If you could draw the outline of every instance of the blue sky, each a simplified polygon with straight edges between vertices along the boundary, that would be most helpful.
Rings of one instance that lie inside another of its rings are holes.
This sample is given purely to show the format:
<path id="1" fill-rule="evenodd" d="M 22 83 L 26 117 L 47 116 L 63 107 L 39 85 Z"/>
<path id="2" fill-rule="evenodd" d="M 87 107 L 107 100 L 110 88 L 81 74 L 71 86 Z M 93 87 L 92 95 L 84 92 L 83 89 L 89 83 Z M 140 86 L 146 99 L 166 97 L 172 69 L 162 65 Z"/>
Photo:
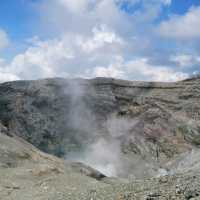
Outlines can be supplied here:
<path id="1" fill-rule="evenodd" d="M 31 24 L 34 19 L 35 15 L 34 11 L 30 5 L 25 2 L 27 1 L 21 0 L 2 0 L 0 4 L 0 24 L 1 28 L 5 29 L 13 39 L 18 40 L 22 39 L 26 37 L 29 37 L 31 33 L 31 29 L 30 22 Z"/>
<path id="2" fill-rule="evenodd" d="M 78 76 L 90 78 L 98 76 L 102 76 L 127 79 L 132 80 L 175 81 L 199 72 L 200 58 L 200 14 L 200 0 L 2 0 L 0 3 L 0 82 L 19 79 L 33 79 L 57 76 L 66 77 L 76 77 Z"/>
<path id="3" fill-rule="evenodd" d="M 174 0 L 169 8 L 169 12 L 179 14 L 185 14 L 191 6 L 198 6 L 200 5 L 200 1 L 198 0 Z"/>

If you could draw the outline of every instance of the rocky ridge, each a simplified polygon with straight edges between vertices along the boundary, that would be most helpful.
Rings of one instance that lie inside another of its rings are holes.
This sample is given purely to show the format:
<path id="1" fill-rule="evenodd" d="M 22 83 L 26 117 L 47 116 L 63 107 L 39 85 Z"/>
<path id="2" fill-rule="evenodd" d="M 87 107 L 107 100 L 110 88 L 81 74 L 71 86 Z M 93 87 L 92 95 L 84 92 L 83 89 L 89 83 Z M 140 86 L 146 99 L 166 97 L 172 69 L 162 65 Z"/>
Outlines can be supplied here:
<path id="1" fill-rule="evenodd" d="M 0 198 L 5 199 L 108 199 L 124 200 L 135 199 L 198 199 L 200 194 L 199 187 L 200 179 L 199 175 L 200 165 L 199 159 L 200 129 L 199 123 L 200 119 L 200 79 L 196 78 L 174 83 L 162 83 L 132 82 L 120 80 L 100 78 L 89 80 L 80 79 L 70 80 L 56 78 L 34 81 L 19 81 L 0 84 L 0 119 L 1 123 L 0 148 Z M 114 166 L 117 178 L 108 178 L 103 174 L 79 162 L 63 161 L 62 157 L 68 160 L 74 155 L 96 148 L 106 149 L 105 153 L 115 152 L 118 157 L 103 157 L 98 154 L 91 155 Z"/>

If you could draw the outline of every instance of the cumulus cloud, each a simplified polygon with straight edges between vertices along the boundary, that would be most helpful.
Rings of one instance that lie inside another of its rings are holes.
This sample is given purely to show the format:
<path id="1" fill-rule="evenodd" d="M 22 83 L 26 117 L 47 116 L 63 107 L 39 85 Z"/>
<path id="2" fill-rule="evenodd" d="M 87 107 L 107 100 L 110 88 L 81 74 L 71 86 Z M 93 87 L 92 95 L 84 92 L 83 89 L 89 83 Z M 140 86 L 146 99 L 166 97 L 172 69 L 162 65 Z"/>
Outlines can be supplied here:
<path id="1" fill-rule="evenodd" d="M 126 70 L 122 68 L 123 64 L 123 58 L 117 55 L 113 63 L 109 64 L 110 65 L 106 67 L 102 66 L 97 66 L 93 69 L 87 69 L 85 75 L 89 77 L 105 77 L 120 78 L 124 78 L 126 77 L 125 72 Z"/>
<path id="2" fill-rule="evenodd" d="M 112 62 L 112 56 L 114 60 L 114 57 L 120 52 L 124 45 L 123 39 L 118 36 L 115 32 L 104 25 L 101 25 L 92 29 L 90 35 L 73 34 L 67 33 L 60 37 L 53 39 L 45 40 L 41 40 L 37 37 L 29 40 L 31 46 L 24 52 L 15 56 L 12 61 L 12 62 L 6 65 L 4 64 L 5 68 L 17 76 L 23 79 L 33 79 L 58 76 L 64 77 L 73 76 L 80 76 L 86 69 L 97 65 L 98 64 L 104 64 L 108 62 L 108 61 Z M 76 68 L 75 72 L 72 71 Z"/>
<path id="3" fill-rule="evenodd" d="M 87 9 L 87 8 L 89 5 L 89 1 L 87 0 L 72 0 L 74 1 L 68 0 L 58 0 L 60 4 L 61 3 L 64 6 L 69 10 L 72 12 L 78 13 L 82 12 Z"/>
<path id="4" fill-rule="evenodd" d="M 19 80 L 20 78 L 6 66 L 6 62 L 5 59 L 4 59 L 0 57 L 0 83 L 8 81 Z M 7 34 L 4 30 L 0 28 L 0 51 L 4 50 L 9 44 L 10 43 L 9 38 Z"/>
<path id="5" fill-rule="evenodd" d="M 10 70 L 5 67 L 6 63 L 5 65 L 5 60 L 0 58 L 0 83 L 10 81 L 19 80 L 20 78 L 14 74 L 11 73 Z"/>
<path id="6" fill-rule="evenodd" d="M 159 28 L 159 31 L 162 36 L 170 38 L 179 39 L 200 39 L 200 7 L 193 7 L 184 15 L 175 15 L 170 17 L 170 19 L 164 22 L 162 22 Z"/>
<path id="7" fill-rule="evenodd" d="M 137 74 L 135 77 L 136 80 L 138 76 L 140 79 L 145 80 L 164 81 L 166 82 L 171 81 L 175 81 L 182 80 L 188 77 L 188 74 L 177 70 L 169 66 L 152 66 L 152 65 L 148 63 L 148 59 L 144 58 L 136 60 L 127 63 L 127 67 L 130 72 Z"/>
<path id="8" fill-rule="evenodd" d="M 40 26 L 43 37 L 37 36 L 29 40 L 26 50 L 15 55 L 11 61 L 3 64 L 0 67 L 1 73 L 8 73 L 14 75 L 12 78 L 29 79 L 33 79 L 58 76 L 65 77 L 91 77 L 100 76 L 120 78 L 135 80 L 174 81 L 184 78 L 188 75 L 183 66 L 194 64 L 194 58 L 184 57 L 185 53 L 176 52 L 176 50 L 172 44 L 167 43 L 167 46 L 172 46 L 170 50 L 166 49 L 165 36 L 161 39 L 154 31 L 156 27 L 154 22 L 158 19 L 162 10 L 163 6 L 170 6 L 172 0 L 73 0 L 75 1 L 67 0 L 42 0 L 37 3 L 41 21 Z M 190 13 L 197 13 L 197 8 L 193 8 L 184 16 L 175 16 L 160 25 L 159 33 L 163 36 L 163 27 L 168 26 L 174 18 L 177 22 L 182 19 L 188 18 L 193 22 L 198 22 L 196 14 L 194 14 L 193 21 Z M 128 13 L 125 8 L 133 5 L 133 9 Z M 134 4 L 139 4 L 139 8 L 134 8 Z M 193 57 L 193 52 L 186 53 Z"/>
<path id="9" fill-rule="evenodd" d="M 188 77 L 188 74 L 180 71 L 179 70 L 170 68 L 170 66 L 153 66 L 149 63 L 147 58 L 137 58 L 135 59 L 127 62 L 122 60 L 118 63 L 115 63 L 106 67 L 96 67 L 92 72 L 92 76 L 94 76 L 120 78 L 135 80 L 160 81 L 162 81 L 166 82 L 182 80 Z"/>
<path id="10" fill-rule="evenodd" d="M 41 41 L 39 40 L 34 41 L 34 46 L 28 48 L 25 53 L 17 55 L 9 65 L 7 65 L 6 69 L 22 79 L 33 79 L 58 76 L 65 77 L 69 76 L 74 77 L 78 76 L 90 78 L 95 77 L 109 77 L 133 80 L 174 81 L 180 80 L 186 78 L 189 74 L 181 72 L 177 69 L 173 69 L 168 66 L 152 65 L 147 58 L 139 57 L 128 60 L 124 59 L 123 54 L 124 42 L 112 31 L 108 32 L 103 29 L 96 30 L 92 32 L 91 37 L 84 37 L 81 35 L 66 35 L 58 40 Z M 183 62 L 189 62 L 188 60 L 177 56 L 170 58 L 175 62 L 180 62 L 183 66 Z M 75 71 L 70 71 L 77 62 L 77 67 Z M 80 66 L 78 74 L 77 71 L 78 67 Z"/>
<path id="11" fill-rule="evenodd" d="M 89 53 L 97 49 L 99 49 L 107 45 L 119 44 L 119 45 L 123 44 L 123 40 L 113 32 L 108 30 L 107 26 L 101 25 L 99 30 L 97 27 L 94 27 L 92 30 L 93 36 L 92 38 L 85 41 L 83 40 L 79 40 L 80 44 L 80 45 L 85 52 Z"/>
<path id="12" fill-rule="evenodd" d="M 60 72 L 59 73 L 58 75 L 67 76 L 67 72 L 61 70 L 62 66 L 66 61 L 66 60 L 71 59 L 74 57 L 73 52 L 72 50 L 68 48 L 65 44 L 65 42 L 67 41 L 54 39 L 55 40 L 41 41 L 35 41 L 34 45 L 28 48 L 24 53 L 20 54 L 15 57 L 14 58 L 8 67 L 9 70 L 13 72 L 18 76 L 24 79 L 35 79 L 39 78 L 52 77 L 57 75 L 56 72 Z"/>
<path id="13" fill-rule="evenodd" d="M 0 70 L 0 83 L 7 82 L 11 81 L 20 80 L 20 78 L 14 74 L 10 73 L 7 73 L 3 71 L 2 73 Z"/>
<path id="14" fill-rule="evenodd" d="M 171 61 L 175 61 L 173 62 L 177 63 L 177 65 L 183 68 L 191 68 L 191 67 L 200 65 L 200 56 L 196 55 L 186 54 L 177 54 L 179 55 L 175 55 L 171 56 Z"/>

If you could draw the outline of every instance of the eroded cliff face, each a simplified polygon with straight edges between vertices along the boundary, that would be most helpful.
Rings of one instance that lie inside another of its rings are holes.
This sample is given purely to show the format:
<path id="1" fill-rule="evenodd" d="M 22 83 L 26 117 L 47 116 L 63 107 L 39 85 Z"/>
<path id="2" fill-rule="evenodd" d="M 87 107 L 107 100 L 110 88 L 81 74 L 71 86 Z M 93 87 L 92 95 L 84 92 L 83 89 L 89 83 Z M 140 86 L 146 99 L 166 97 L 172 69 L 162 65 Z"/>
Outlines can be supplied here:
<path id="1" fill-rule="evenodd" d="M 0 84 L 0 120 L 5 127 L 13 134 L 21 137 L 43 151 L 70 160 L 80 161 L 92 166 L 108 176 L 131 177 L 143 178 L 175 173 L 182 168 L 184 160 L 192 155 L 193 159 L 189 160 L 187 166 L 184 165 L 184 170 L 189 170 L 197 160 L 199 151 L 200 139 L 200 79 L 196 78 L 175 83 L 164 83 L 132 82 L 120 80 L 100 78 L 90 80 L 76 79 L 72 80 L 58 79 L 50 79 L 34 81 L 22 81 Z"/>

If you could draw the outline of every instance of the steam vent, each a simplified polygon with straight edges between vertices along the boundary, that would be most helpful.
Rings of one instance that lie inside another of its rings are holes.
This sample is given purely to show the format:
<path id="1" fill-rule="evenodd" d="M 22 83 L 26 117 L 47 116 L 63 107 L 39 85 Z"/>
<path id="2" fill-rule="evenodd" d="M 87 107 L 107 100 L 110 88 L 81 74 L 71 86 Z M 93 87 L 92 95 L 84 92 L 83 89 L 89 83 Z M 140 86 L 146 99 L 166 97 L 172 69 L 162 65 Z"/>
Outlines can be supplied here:
<path id="1" fill-rule="evenodd" d="M 68 79 L 56 78 L 31 81 L 21 81 L 7 82 L 0 84 L 0 200 L 200 200 L 200 77 L 195 77 L 176 82 L 134 82 L 109 78 L 81 79 Z"/>

